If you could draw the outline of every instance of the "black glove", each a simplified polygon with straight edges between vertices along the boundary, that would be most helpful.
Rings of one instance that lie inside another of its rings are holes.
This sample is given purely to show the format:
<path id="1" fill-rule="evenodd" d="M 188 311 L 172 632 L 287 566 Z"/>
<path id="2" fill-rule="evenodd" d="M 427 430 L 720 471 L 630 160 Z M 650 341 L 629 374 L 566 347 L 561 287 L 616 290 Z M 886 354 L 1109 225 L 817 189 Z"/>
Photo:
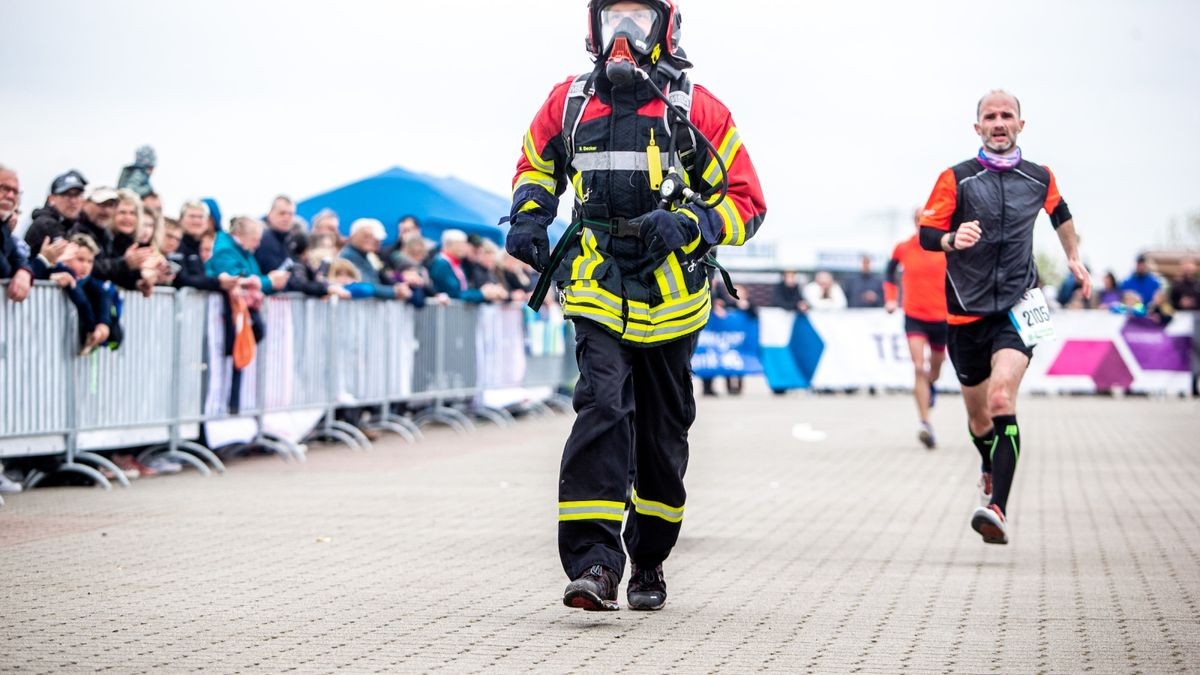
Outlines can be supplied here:
<path id="1" fill-rule="evenodd" d="M 662 209 L 658 209 L 631 219 L 630 224 L 640 225 L 640 235 L 651 250 L 664 257 L 667 253 L 681 248 L 695 239 L 699 232 L 696 223 L 683 214 L 672 213 Z"/>
<path id="2" fill-rule="evenodd" d="M 507 252 L 514 257 L 530 265 L 540 273 L 544 273 L 550 262 L 550 248 L 546 229 L 535 224 L 529 223 L 512 225 L 509 230 L 506 238 L 505 247 Z"/>

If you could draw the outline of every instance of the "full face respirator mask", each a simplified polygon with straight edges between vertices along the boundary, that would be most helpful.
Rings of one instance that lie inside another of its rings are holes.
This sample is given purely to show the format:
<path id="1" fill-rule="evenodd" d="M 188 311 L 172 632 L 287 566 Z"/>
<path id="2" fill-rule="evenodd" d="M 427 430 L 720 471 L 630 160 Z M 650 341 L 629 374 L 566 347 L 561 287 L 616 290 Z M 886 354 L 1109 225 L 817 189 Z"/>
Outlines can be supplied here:
<path id="1" fill-rule="evenodd" d="M 606 55 L 605 68 L 607 77 L 614 86 L 620 88 L 632 85 L 635 80 L 639 60 L 647 61 L 654 46 L 654 38 L 660 19 L 656 11 L 648 8 L 637 9 L 602 9 L 599 18 L 602 41 Z"/>

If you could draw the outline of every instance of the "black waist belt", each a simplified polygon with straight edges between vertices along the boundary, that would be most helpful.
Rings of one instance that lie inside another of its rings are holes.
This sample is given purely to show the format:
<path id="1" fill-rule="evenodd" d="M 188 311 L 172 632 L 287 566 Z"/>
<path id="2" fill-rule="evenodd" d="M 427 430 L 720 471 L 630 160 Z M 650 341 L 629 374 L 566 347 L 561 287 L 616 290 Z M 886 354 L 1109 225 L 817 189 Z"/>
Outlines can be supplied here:
<path id="1" fill-rule="evenodd" d="M 604 232 L 617 237 L 641 237 L 641 223 L 632 223 L 629 219 L 623 218 L 614 218 L 606 221 L 601 220 L 583 219 L 581 222 L 583 227 L 597 231 Z"/>

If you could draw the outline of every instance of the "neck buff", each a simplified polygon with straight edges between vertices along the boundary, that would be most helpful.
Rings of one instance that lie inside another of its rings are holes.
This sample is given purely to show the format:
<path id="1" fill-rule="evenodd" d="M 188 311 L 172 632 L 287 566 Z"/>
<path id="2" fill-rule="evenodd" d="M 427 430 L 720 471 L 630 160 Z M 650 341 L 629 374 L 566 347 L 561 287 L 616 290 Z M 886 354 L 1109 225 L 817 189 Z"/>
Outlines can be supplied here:
<path id="1" fill-rule="evenodd" d="M 977 156 L 978 161 L 982 164 L 989 170 L 995 172 L 1002 172 L 1012 170 L 1020 163 L 1022 155 L 1019 146 L 1007 155 L 1003 155 L 990 151 L 985 147 L 981 147 Z"/>

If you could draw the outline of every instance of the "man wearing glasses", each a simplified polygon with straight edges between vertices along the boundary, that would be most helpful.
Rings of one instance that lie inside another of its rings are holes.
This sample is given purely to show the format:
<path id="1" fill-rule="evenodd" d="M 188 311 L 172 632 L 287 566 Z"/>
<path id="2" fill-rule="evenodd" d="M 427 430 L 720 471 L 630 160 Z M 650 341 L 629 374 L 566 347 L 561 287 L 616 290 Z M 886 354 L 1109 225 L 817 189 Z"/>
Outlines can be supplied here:
<path id="1" fill-rule="evenodd" d="M 0 164 L 0 279 L 8 279 L 6 290 L 6 297 L 13 302 L 21 302 L 28 296 L 33 280 L 33 272 L 25 252 L 25 246 L 11 234 L 16 222 L 20 196 L 19 180 L 15 171 Z"/>

